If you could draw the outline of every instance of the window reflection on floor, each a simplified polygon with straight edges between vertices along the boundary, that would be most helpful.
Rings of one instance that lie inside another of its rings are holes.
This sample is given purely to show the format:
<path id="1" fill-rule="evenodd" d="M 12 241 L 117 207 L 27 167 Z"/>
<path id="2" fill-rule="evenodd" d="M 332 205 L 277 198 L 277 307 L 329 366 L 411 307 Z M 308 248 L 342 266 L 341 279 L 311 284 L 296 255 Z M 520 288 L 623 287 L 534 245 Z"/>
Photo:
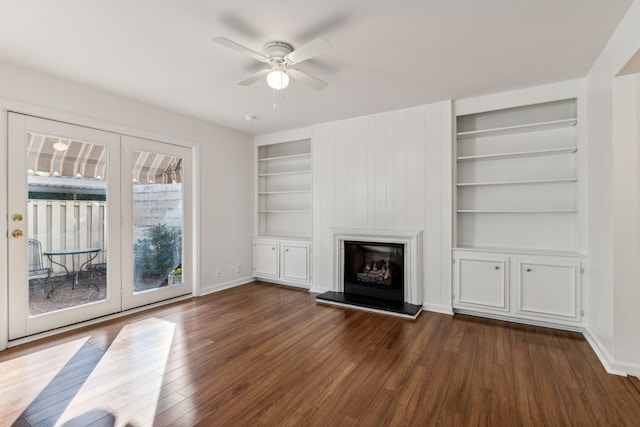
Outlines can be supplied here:
<path id="1" fill-rule="evenodd" d="M 111 425 L 127 425 L 144 426 L 153 424 L 169 353 L 175 330 L 175 324 L 164 320 L 150 318 L 125 326 L 105 351 L 98 345 L 92 343 L 90 336 L 0 363 L 0 421 L 0 425 L 33 425 L 37 424 L 50 425 L 87 425 L 94 422 L 102 423 L 107 422 Z"/>

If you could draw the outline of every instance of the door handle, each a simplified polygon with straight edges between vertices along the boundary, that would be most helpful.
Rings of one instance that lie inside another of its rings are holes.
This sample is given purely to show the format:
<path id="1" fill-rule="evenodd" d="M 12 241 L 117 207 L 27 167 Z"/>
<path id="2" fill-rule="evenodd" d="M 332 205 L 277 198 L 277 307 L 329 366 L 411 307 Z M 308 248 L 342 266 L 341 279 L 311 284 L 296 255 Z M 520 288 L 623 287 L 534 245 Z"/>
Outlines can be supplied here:
<path id="1" fill-rule="evenodd" d="M 12 236 L 15 238 L 19 238 L 23 236 L 23 234 L 22 230 L 17 229 L 12 232 Z"/>

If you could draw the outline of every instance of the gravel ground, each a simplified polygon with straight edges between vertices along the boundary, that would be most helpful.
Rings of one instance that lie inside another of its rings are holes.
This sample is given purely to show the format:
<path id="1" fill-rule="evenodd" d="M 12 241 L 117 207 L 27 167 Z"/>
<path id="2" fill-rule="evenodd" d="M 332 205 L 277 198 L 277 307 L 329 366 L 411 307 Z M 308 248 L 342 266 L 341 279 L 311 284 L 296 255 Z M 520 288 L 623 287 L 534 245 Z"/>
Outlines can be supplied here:
<path id="1" fill-rule="evenodd" d="M 29 288 L 29 311 L 30 315 L 36 315 L 98 301 L 106 299 L 106 275 L 97 275 L 92 278 L 90 273 L 82 272 L 79 277 L 78 284 L 73 289 L 71 277 L 57 276 L 47 280 L 45 285 L 42 280 L 30 281 Z M 168 285 L 166 279 L 163 281 L 157 280 L 137 281 L 137 291 L 155 288 Z M 54 291 L 50 293 L 52 282 L 54 287 Z"/>

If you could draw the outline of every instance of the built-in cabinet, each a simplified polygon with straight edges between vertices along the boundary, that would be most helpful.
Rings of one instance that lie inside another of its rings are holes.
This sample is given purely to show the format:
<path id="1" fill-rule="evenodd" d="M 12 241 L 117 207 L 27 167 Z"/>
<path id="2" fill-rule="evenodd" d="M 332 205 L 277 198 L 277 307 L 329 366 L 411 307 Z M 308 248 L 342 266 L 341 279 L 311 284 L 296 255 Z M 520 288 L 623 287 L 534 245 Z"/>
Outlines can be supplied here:
<path id="1" fill-rule="evenodd" d="M 578 98 L 569 98 L 489 110 L 466 111 L 455 115 L 456 137 L 454 144 L 454 168 L 453 309 L 540 323 L 572 327 L 581 325 L 583 255 L 584 243 L 581 172 L 583 161 L 579 135 Z"/>
<path id="2" fill-rule="evenodd" d="M 294 241 L 276 239 L 262 238 L 254 238 L 254 276 L 259 279 L 301 287 L 309 287 L 310 283 L 310 258 L 311 246 L 308 241 Z"/>
<path id="3" fill-rule="evenodd" d="M 297 286 L 309 287 L 311 278 L 310 259 L 312 221 L 311 141 L 307 139 L 261 145 L 257 145 L 256 171 L 257 187 L 256 204 L 256 231 L 257 236 L 254 240 L 254 276 L 260 279 Z"/>
<path id="4" fill-rule="evenodd" d="M 486 253 L 471 251 L 455 251 L 453 265 L 454 290 L 454 307 L 460 311 L 483 313 L 502 318 L 506 316 L 533 323 L 576 327 L 580 325 L 581 319 L 582 283 L 581 279 L 583 268 L 580 259 L 539 256 L 528 254 Z"/>

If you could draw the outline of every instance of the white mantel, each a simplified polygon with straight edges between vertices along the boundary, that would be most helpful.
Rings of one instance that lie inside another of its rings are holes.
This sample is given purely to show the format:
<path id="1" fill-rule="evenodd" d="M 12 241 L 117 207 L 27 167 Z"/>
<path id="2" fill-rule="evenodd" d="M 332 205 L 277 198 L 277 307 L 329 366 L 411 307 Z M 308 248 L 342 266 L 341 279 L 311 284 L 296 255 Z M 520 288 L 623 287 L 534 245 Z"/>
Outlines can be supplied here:
<path id="1" fill-rule="evenodd" d="M 334 247 L 334 275 L 333 292 L 344 292 L 344 241 L 351 241 L 389 243 L 402 244 L 404 248 L 404 298 L 405 302 L 416 305 L 423 305 L 422 266 L 422 230 L 389 230 L 354 228 L 332 228 Z"/>

